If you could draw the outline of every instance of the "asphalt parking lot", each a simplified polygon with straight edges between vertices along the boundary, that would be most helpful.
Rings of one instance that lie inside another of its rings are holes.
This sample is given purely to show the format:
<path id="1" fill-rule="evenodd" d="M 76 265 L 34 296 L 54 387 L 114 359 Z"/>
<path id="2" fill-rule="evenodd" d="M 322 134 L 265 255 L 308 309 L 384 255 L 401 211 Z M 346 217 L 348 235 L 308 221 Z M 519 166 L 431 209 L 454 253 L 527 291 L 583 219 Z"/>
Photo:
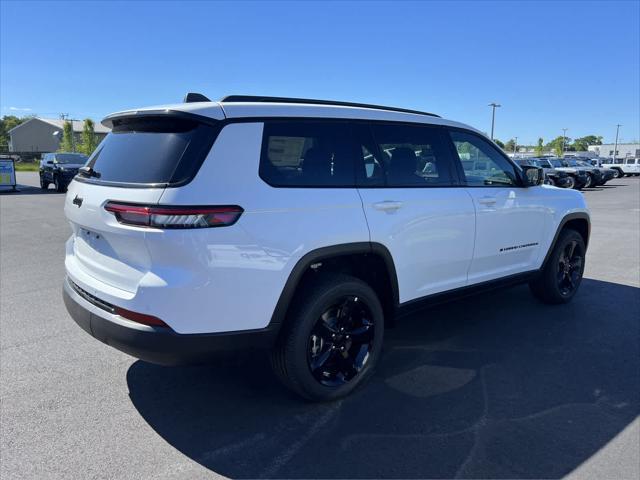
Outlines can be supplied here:
<path id="1" fill-rule="evenodd" d="M 259 478 L 359 478 L 382 477 L 405 478 L 640 478 L 640 178 L 613 180 L 607 186 L 585 191 L 593 222 L 584 283 L 572 304 L 552 308 L 536 302 L 525 287 L 485 294 L 416 313 L 386 333 L 385 356 L 372 382 L 352 396 L 334 404 L 314 405 L 303 403 L 278 387 L 261 355 L 226 356 L 213 366 L 165 368 L 140 362 L 91 338 L 68 318 L 60 293 L 63 276 L 63 245 L 70 231 L 62 213 L 63 195 L 37 189 L 37 173 L 17 173 L 22 192 L 0 195 L 0 283 L 1 479 L 14 478 Z"/>

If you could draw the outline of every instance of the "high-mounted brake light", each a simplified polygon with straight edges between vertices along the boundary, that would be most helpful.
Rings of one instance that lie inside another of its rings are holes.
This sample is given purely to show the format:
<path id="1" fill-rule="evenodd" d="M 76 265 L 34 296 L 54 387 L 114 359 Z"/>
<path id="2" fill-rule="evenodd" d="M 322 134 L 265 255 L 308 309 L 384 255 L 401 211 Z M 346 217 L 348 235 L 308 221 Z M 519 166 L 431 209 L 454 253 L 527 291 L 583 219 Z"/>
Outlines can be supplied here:
<path id="1" fill-rule="evenodd" d="M 103 207 L 109 212 L 114 214 L 119 223 L 136 226 L 166 229 L 185 229 L 229 226 L 234 224 L 245 210 L 238 206 L 213 206 L 209 207 L 173 206 L 152 206 L 129 204 L 114 202 L 109 202 Z"/>

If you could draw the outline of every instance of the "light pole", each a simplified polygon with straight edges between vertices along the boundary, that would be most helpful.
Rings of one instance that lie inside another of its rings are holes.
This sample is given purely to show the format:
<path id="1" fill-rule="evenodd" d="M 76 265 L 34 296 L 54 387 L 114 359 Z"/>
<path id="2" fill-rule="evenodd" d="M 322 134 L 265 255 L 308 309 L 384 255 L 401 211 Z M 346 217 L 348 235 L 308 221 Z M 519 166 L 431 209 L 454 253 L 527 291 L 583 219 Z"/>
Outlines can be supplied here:
<path id="1" fill-rule="evenodd" d="M 517 150 L 517 144 L 518 138 L 516 135 L 514 145 L 514 152 L 513 150 L 514 157 L 515 157 Z"/>
<path id="2" fill-rule="evenodd" d="M 615 164 L 616 157 L 617 153 L 617 148 L 618 142 L 619 130 L 620 126 L 623 126 L 621 124 L 617 124 L 616 127 L 617 127 L 616 132 L 615 142 L 613 156 L 613 163 Z"/>
<path id="3" fill-rule="evenodd" d="M 569 129 L 567 128 L 563 128 L 562 148 L 562 154 L 564 158 L 565 151 L 566 133 L 566 131 Z"/>
<path id="4" fill-rule="evenodd" d="M 491 140 L 495 139 L 494 138 L 494 134 L 495 116 L 495 109 L 499 107 L 501 107 L 501 105 L 494 102 L 487 105 L 492 107 L 492 115 L 491 134 Z"/>

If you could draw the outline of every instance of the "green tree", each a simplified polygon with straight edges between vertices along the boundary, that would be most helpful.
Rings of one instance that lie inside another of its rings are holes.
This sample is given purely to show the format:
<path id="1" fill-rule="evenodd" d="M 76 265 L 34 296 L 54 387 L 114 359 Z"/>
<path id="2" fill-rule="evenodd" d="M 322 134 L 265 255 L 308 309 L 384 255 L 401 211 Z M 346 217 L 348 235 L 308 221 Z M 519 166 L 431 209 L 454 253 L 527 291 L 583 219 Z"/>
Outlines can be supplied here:
<path id="1" fill-rule="evenodd" d="M 537 142 L 537 144 L 535 148 L 535 152 L 536 156 L 542 156 L 544 152 L 544 139 L 541 137 L 540 137 Z"/>
<path id="2" fill-rule="evenodd" d="M 498 139 L 494 139 L 494 141 L 498 146 L 504 150 L 505 146 L 505 144 L 499 140 Z"/>
<path id="3" fill-rule="evenodd" d="M 577 138 L 575 139 L 572 146 L 577 151 L 584 151 L 588 150 L 588 146 L 593 145 L 602 145 L 603 136 L 590 135 L 586 135 L 588 136 Z"/>
<path id="4" fill-rule="evenodd" d="M 562 157 L 565 151 L 570 151 L 569 145 L 572 140 L 568 137 L 558 136 L 547 144 L 547 148 L 553 150 L 555 155 L 559 157 Z M 563 150 L 564 146 L 564 152 Z"/>
<path id="5" fill-rule="evenodd" d="M 19 118 L 12 115 L 4 115 L 0 121 L 0 150 L 8 150 L 8 146 L 10 137 L 8 132 L 13 128 L 19 125 L 31 117 Z"/>
<path id="6" fill-rule="evenodd" d="M 95 149 L 97 145 L 97 139 L 95 133 L 94 126 L 95 128 L 94 122 L 90 119 L 85 119 L 84 121 L 81 142 L 77 150 L 87 155 L 91 155 Z"/>
<path id="7" fill-rule="evenodd" d="M 71 121 L 65 121 L 63 125 L 63 129 L 62 138 L 58 150 L 60 152 L 71 152 L 75 151 L 75 140 L 73 137 L 73 127 Z"/>
<path id="8" fill-rule="evenodd" d="M 509 152 L 513 152 L 517 147 L 515 139 L 511 139 L 506 142 L 504 147 L 505 151 Z"/>

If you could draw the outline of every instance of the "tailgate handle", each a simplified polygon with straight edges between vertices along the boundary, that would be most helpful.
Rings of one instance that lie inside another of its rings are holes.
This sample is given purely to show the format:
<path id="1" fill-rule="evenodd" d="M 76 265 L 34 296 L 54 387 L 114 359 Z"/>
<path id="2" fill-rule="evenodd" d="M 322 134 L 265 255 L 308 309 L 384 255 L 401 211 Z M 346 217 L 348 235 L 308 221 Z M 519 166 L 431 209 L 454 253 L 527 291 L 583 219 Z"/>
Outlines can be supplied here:
<path id="1" fill-rule="evenodd" d="M 485 197 L 481 197 L 478 201 L 480 204 L 487 205 L 493 205 L 497 202 L 497 198 L 496 197 L 488 196 L 483 196 Z"/>
<path id="2" fill-rule="evenodd" d="M 390 201 L 386 200 L 388 201 L 377 202 L 372 205 L 374 209 L 382 211 L 393 211 L 397 210 L 402 207 L 403 203 L 404 202 L 396 201 Z"/>

